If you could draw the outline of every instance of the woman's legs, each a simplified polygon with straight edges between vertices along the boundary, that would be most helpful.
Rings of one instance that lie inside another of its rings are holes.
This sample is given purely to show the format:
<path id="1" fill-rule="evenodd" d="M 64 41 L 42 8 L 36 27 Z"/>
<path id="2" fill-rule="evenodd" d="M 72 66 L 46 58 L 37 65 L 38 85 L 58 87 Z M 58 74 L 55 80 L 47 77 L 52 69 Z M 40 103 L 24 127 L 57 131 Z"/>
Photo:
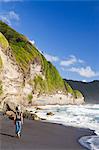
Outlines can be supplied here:
<path id="1" fill-rule="evenodd" d="M 20 137 L 22 126 L 21 125 L 21 121 L 16 121 L 16 133 L 18 137 Z"/>

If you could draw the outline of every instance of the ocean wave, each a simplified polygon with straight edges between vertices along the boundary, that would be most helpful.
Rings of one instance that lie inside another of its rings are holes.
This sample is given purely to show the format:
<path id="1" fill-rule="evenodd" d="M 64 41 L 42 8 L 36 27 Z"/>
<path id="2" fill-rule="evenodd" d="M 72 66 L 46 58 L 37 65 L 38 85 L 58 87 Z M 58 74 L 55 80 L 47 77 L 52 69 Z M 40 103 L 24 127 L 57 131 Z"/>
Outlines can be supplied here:
<path id="1" fill-rule="evenodd" d="M 62 105 L 64 106 L 56 105 L 51 106 L 53 105 L 42 106 L 42 110 L 38 110 L 37 113 L 38 116 L 45 119 L 49 122 L 61 124 L 66 126 L 70 126 L 82 128 L 85 128 L 93 130 L 96 135 L 97 136 L 89 136 L 81 137 L 79 140 L 80 144 L 87 148 L 91 150 L 99 150 L 99 105 L 97 104 L 93 105 L 89 104 L 86 105 Z M 46 116 L 47 112 L 52 112 L 55 114 L 52 116 Z"/>

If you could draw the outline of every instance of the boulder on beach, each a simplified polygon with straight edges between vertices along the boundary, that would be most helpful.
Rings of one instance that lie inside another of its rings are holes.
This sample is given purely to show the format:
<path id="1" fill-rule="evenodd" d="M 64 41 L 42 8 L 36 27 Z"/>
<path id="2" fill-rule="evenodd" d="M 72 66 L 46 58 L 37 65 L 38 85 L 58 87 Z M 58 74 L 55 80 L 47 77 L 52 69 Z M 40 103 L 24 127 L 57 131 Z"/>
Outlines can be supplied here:
<path id="1" fill-rule="evenodd" d="M 42 108 L 38 107 L 36 107 L 36 110 L 42 110 Z"/>
<path id="2" fill-rule="evenodd" d="M 34 120 L 41 120 L 40 117 L 39 117 L 35 114 L 33 114 L 26 110 L 23 114 L 23 117 L 27 119 Z"/>
<path id="3" fill-rule="evenodd" d="M 55 114 L 51 112 L 49 112 L 45 115 L 48 115 L 53 116 Z"/>
<path id="4" fill-rule="evenodd" d="M 8 119 L 14 120 L 15 117 L 15 113 L 12 111 L 6 111 L 6 115 L 10 118 Z"/>

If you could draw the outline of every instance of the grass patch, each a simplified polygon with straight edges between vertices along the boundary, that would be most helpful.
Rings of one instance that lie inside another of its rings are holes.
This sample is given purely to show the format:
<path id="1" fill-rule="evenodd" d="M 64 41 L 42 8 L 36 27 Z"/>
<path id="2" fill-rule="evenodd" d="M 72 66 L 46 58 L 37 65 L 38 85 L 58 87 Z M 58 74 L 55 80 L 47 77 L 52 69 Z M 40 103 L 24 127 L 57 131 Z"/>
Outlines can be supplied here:
<path id="1" fill-rule="evenodd" d="M 65 81 L 64 82 L 67 93 L 69 93 L 73 95 L 74 97 L 74 91 L 70 85 Z"/>
<path id="2" fill-rule="evenodd" d="M 40 94 L 41 94 L 46 92 L 47 94 L 48 90 L 47 81 L 42 79 L 42 77 L 40 76 L 35 76 L 34 81 L 33 79 L 34 85 L 34 93 L 35 91 Z"/>
<path id="3" fill-rule="evenodd" d="M 7 40 L 1 32 L 0 33 L 0 46 L 5 49 L 9 46 L 8 41 Z"/>
<path id="4" fill-rule="evenodd" d="M 32 102 L 33 95 L 32 94 L 28 94 L 28 101 L 30 105 Z"/>
<path id="5" fill-rule="evenodd" d="M 0 83 L 0 95 L 3 93 L 2 82 L 1 80 Z"/>
<path id="6" fill-rule="evenodd" d="M 83 97 L 82 93 L 78 90 L 74 90 L 75 98 L 79 98 Z"/>
<path id="7" fill-rule="evenodd" d="M 0 55 L 0 71 L 3 65 L 2 60 Z"/>

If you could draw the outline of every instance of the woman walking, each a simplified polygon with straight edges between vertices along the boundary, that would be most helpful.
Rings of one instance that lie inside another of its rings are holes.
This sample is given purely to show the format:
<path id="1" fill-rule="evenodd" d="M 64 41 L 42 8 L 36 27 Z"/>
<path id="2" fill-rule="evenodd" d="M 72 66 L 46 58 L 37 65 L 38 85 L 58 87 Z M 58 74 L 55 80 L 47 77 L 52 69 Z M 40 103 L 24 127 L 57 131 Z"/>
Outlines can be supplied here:
<path id="1" fill-rule="evenodd" d="M 22 126 L 23 122 L 23 116 L 22 112 L 19 105 L 18 107 L 17 105 L 16 110 L 15 122 L 16 130 L 16 134 L 19 139 L 21 135 Z"/>

